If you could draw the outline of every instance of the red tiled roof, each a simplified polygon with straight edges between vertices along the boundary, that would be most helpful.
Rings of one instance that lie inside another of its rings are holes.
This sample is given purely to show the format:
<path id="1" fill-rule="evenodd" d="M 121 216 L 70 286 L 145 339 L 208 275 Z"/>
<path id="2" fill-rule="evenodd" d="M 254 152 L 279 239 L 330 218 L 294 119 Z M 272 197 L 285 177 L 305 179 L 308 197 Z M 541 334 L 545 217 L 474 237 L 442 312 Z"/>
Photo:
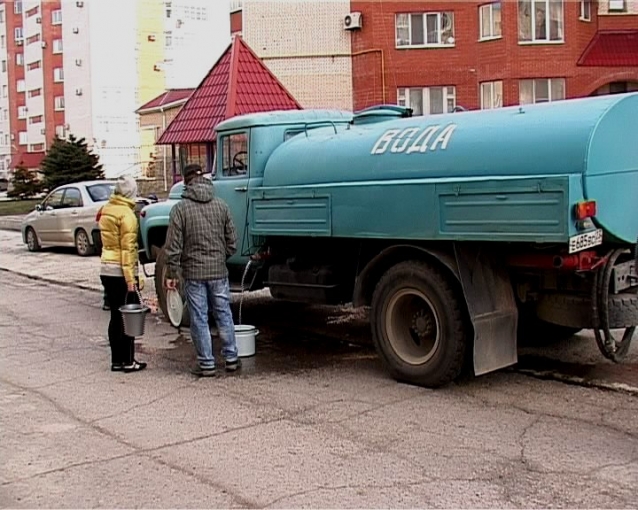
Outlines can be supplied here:
<path id="1" fill-rule="evenodd" d="M 578 65 L 587 66 L 619 67 L 638 66 L 638 30 L 616 30 L 614 31 L 599 31 L 594 37 L 578 61 Z"/>
<path id="2" fill-rule="evenodd" d="M 137 113 L 158 108 L 187 100 L 192 94 L 195 89 L 191 88 L 186 88 L 182 89 L 169 89 L 150 101 L 138 108 Z"/>
<path id="3" fill-rule="evenodd" d="M 14 169 L 18 167 L 18 166 L 22 166 L 27 169 L 37 169 L 40 167 L 41 163 L 45 156 L 45 152 L 38 152 L 36 153 L 18 153 L 13 156 L 11 161 L 10 168 Z"/>
<path id="4" fill-rule="evenodd" d="M 303 108 L 239 36 L 234 36 L 232 43 L 209 72 L 161 136 L 157 143 L 167 145 L 206 142 L 214 141 L 215 137 L 214 128 L 222 121 L 237 115 L 267 111 L 298 109 Z"/>

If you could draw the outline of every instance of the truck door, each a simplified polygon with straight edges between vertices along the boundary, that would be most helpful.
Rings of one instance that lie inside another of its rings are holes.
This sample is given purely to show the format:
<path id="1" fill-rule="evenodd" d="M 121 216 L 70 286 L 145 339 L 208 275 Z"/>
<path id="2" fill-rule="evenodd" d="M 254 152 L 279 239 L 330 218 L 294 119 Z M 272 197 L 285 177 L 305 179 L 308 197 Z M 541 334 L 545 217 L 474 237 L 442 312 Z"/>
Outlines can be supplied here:
<path id="1" fill-rule="evenodd" d="M 216 174 L 214 180 L 215 194 L 228 204 L 237 230 L 237 252 L 228 262 L 232 264 L 244 264 L 248 259 L 246 251 L 249 246 L 247 236 L 248 187 L 250 182 L 249 139 L 249 130 L 230 132 L 219 138 L 219 144 L 217 148 L 217 157 Z"/>

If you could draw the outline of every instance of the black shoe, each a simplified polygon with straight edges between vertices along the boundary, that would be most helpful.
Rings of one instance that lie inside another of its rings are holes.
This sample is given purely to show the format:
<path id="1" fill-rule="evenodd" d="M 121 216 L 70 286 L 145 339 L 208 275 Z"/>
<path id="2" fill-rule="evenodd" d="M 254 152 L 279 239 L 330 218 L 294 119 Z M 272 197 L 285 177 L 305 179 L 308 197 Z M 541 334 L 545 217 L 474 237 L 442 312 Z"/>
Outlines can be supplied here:
<path id="1" fill-rule="evenodd" d="M 191 370 L 191 373 L 197 376 L 202 377 L 214 377 L 216 376 L 216 372 L 215 368 L 202 368 L 198 366 Z"/>
<path id="2" fill-rule="evenodd" d="M 131 365 L 123 365 L 123 371 L 127 373 L 139 371 L 143 370 L 147 367 L 147 363 L 143 362 L 134 361 Z"/>
<path id="3" fill-rule="evenodd" d="M 115 372 L 118 371 L 123 371 L 124 369 L 124 364 L 122 363 L 115 363 L 111 365 L 111 371 Z"/>
<path id="4" fill-rule="evenodd" d="M 225 369 L 228 372 L 234 372 L 240 369 L 241 367 L 241 362 L 240 358 L 235 360 L 226 362 Z"/>

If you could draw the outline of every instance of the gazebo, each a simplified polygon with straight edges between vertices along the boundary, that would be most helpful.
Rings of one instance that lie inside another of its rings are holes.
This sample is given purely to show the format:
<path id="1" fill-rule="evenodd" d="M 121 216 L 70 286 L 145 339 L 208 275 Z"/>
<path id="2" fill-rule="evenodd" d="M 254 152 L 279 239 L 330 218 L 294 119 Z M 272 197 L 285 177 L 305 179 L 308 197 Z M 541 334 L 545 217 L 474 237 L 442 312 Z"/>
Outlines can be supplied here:
<path id="1" fill-rule="evenodd" d="M 251 113 L 280 110 L 303 109 L 284 86 L 265 65 L 240 36 L 236 35 L 229 46 L 192 94 L 179 112 L 160 137 L 157 145 L 171 145 L 173 182 L 181 180 L 181 169 L 188 163 L 198 163 L 209 172 L 213 172 L 216 133 L 215 128 L 219 123 L 234 116 Z"/>

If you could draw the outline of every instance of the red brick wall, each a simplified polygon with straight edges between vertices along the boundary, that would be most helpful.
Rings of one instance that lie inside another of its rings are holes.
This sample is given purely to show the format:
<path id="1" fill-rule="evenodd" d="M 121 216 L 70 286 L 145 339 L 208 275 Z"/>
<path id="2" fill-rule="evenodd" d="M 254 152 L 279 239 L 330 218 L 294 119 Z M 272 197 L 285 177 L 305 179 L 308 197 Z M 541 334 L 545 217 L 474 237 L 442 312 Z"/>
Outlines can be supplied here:
<path id="1" fill-rule="evenodd" d="M 479 42 L 478 6 L 487 2 L 435 2 L 352 0 L 351 10 L 363 13 L 363 29 L 352 33 L 354 108 L 359 109 L 383 102 L 385 93 L 385 102 L 395 103 L 398 87 L 455 85 L 457 104 L 471 109 L 480 108 L 479 83 L 486 81 L 503 80 L 505 106 L 519 103 L 518 80 L 526 78 L 566 78 L 566 97 L 577 97 L 590 94 L 599 86 L 614 80 L 638 79 L 638 68 L 579 67 L 576 63 L 599 28 L 638 28 L 638 16 L 597 17 L 593 6 L 591 22 L 579 21 L 580 7 L 578 2 L 564 1 L 564 28 L 565 40 L 564 44 L 518 45 L 518 3 L 510 1 L 502 2 L 503 39 Z M 395 12 L 447 11 L 451 10 L 455 13 L 455 44 L 453 48 L 431 49 L 395 49 Z M 381 50 L 385 66 L 385 91 L 382 86 Z"/>
<path id="2" fill-rule="evenodd" d="M 242 31 L 243 27 L 243 22 L 242 11 L 241 10 L 230 13 L 230 27 L 231 35 Z"/>
<path id="3" fill-rule="evenodd" d="M 41 3 L 42 14 L 42 40 L 48 44 L 43 51 L 42 64 L 43 68 L 45 103 L 45 127 L 47 135 L 47 146 L 49 148 L 55 136 L 55 128 L 56 126 L 65 124 L 65 118 L 64 111 L 55 111 L 55 96 L 64 96 L 64 82 L 58 83 L 54 82 L 54 69 L 63 67 L 63 54 L 53 54 L 53 40 L 62 38 L 62 25 L 52 25 L 52 12 L 61 8 L 60 0 L 53 0 Z"/>

